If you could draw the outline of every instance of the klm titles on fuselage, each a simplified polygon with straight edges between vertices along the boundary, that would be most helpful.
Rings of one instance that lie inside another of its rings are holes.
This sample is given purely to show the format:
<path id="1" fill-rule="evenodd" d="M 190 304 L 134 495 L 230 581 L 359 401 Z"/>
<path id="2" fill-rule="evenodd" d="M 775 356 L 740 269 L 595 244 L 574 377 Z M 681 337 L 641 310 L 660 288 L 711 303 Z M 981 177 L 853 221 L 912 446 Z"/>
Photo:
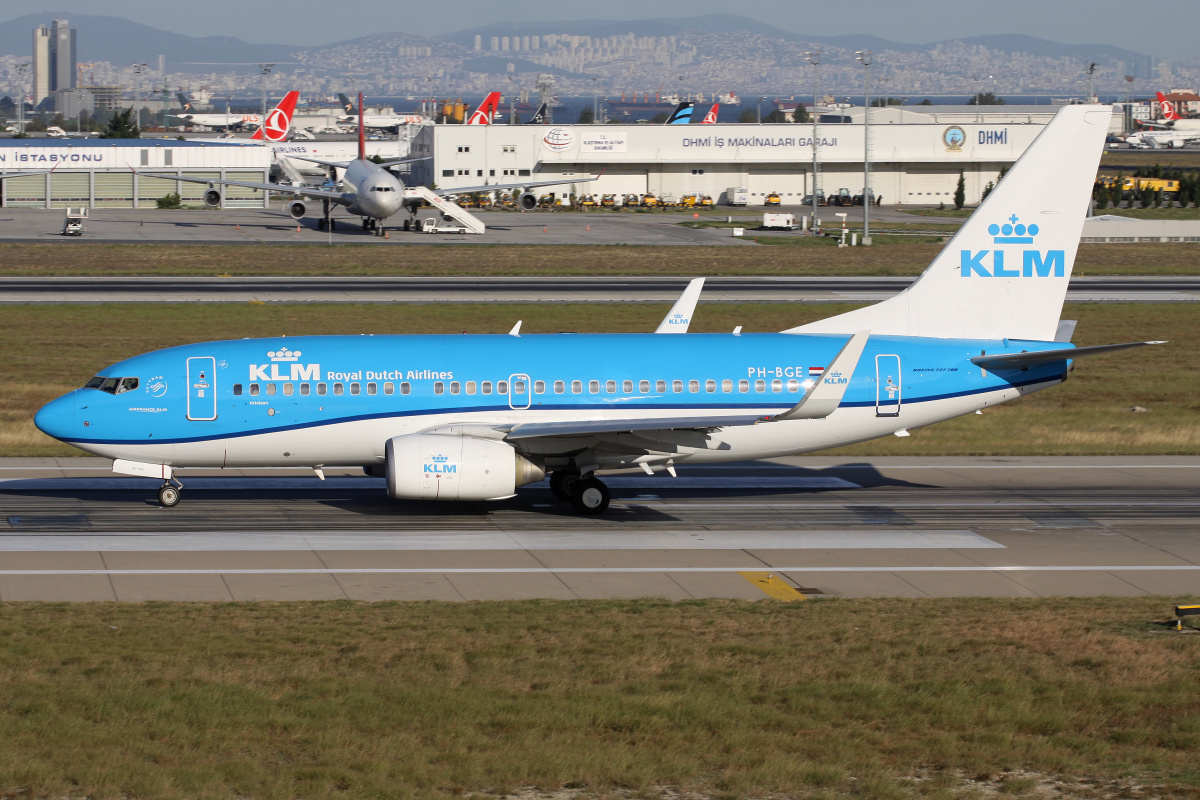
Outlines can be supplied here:
<path id="1" fill-rule="evenodd" d="M 1019 268 L 1014 260 L 1005 265 L 1005 249 L 975 251 L 960 250 L 960 277 L 1000 277 L 1004 278 L 1031 277 L 1065 277 L 1065 251 L 1026 249 L 1019 251 L 1021 263 Z M 987 230 L 994 238 L 994 243 L 999 245 L 1018 244 L 1033 244 L 1040 231 L 1038 224 L 1025 225 L 1019 222 L 1019 218 L 1014 213 L 1004 225 L 992 223 Z"/>
<path id="2" fill-rule="evenodd" d="M 257 365 L 249 364 L 249 381 L 318 381 L 323 379 L 329 381 L 351 381 L 364 380 L 368 381 L 423 380 L 453 380 L 453 371 L 388 369 L 374 370 L 322 371 L 319 363 L 305 364 L 295 363 L 285 364 L 286 369 L 282 371 L 278 363 Z"/>

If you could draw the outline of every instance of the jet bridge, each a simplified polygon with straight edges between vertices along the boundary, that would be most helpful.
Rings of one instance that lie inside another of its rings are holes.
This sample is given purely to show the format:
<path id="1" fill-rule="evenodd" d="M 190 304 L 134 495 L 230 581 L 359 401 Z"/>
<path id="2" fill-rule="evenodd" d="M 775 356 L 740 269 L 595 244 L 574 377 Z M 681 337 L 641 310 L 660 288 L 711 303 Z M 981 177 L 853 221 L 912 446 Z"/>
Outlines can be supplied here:
<path id="1" fill-rule="evenodd" d="M 461 207 L 423 186 L 406 186 L 404 190 L 405 205 L 410 208 L 416 204 L 409 201 L 424 200 L 441 213 L 440 220 L 429 220 L 425 225 L 433 225 L 434 233 L 443 228 L 463 233 L 482 234 L 487 230 L 482 220 Z M 405 222 L 405 228 L 409 230 L 409 223 Z"/>

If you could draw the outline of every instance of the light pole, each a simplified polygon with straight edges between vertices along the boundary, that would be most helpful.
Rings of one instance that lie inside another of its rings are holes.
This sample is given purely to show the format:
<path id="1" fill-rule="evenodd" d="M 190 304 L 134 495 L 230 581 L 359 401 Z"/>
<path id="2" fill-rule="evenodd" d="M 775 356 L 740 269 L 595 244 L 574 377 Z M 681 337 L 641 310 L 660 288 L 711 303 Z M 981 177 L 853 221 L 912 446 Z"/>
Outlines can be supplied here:
<path id="1" fill-rule="evenodd" d="M 758 97 L 757 110 L 757 118 L 758 124 L 762 124 L 762 120 L 761 107 L 762 103 L 766 101 L 767 97 L 763 96 Z"/>
<path id="2" fill-rule="evenodd" d="M 267 80 L 275 65 L 274 63 L 258 64 L 260 70 L 262 94 L 262 111 L 259 124 L 260 130 L 265 128 L 267 113 Z M 264 130 L 263 144 L 267 143 Z"/>
<path id="3" fill-rule="evenodd" d="M 863 230 L 862 245 L 867 246 L 872 245 L 869 227 L 869 212 L 872 201 L 870 182 L 870 134 L 869 121 L 870 105 L 869 82 L 869 68 L 872 62 L 870 50 L 856 51 L 856 58 L 864 65 L 864 178 L 863 201 Z"/>
<path id="4" fill-rule="evenodd" d="M 24 134 L 24 121 L 23 112 L 26 95 L 25 86 L 25 75 L 31 65 L 28 63 L 22 63 L 17 66 L 20 84 L 20 91 L 18 99 L 18 119 L 17 134 Z"/>
<path id="5" fill-rule="evenodd" d="M 138 105 L 137 114 L 137 122 L 139 130 L 141 129 L 141 116 L 142 108 L 138 96 L 140 93 L 140 85 L 141 77 L 148 67 L 147 63 L 138 63 L 133 65 L 133 69 L 136 76 L 135 97 L 135 101 Z"/>
<path id="6" fill-rule="evenodd" d="M 1094 73 L 1098 65 L 1097 63 L 1093 62 L 1087 66 L 1086 71 L 1088 78 L 1088 94 L 1087 103 L 1091 104 L 1095 102 L 1095 98 L 1093 90 Z"/>
<path id="7" fill-rule="evenodd" d="M 818 109 L 820 50 L 805 52 L 806 58 L 813 67 L 813 85 L 812 128 L 812 173 L 813 177 L 811 194 L 812 216 L 810 231 L 815 233 L 818 208 L 819 172 L 819 150 L 818 127 L 819 114 Z"/>

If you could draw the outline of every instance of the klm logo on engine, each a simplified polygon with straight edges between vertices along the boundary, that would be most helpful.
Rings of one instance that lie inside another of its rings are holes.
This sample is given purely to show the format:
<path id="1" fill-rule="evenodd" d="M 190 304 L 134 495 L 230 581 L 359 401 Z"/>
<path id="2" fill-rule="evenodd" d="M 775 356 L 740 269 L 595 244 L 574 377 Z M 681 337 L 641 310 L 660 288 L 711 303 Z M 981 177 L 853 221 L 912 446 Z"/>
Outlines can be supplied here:
<path id="1" fill-rule="evenodd" d="M 969 250 L 960 250 L 960 276 L 965 277 L 999 277 L 1003 278 L 1034 277 L 1065 277 L 1065 250 L 1042 251 L 1030 248 L 1019 251 L 1020 265 L 1016 263 L 1017 252 L 1010 249 L 1000 249 L 973 251 Z M 1019 222 L 1019 218 L 1014 213 L 1004 225 L 991 224 L 988 229 L 996 245 L 1033 245 L 1039 232 L 1039 226 L 1035 224 L 1025 225 Z M 1014 256 L 1006 265 L 1006 254 Z"/>
<path id="2" fill-rule="evenodd" d="M 425 474 L 445 475 L 457 473 L 457 465 L 453 463 L 449 463 L 448 457 L 441 455 L 436 455 L 430 459 L 432 463 L 423 464 L 423 469 Z"/>

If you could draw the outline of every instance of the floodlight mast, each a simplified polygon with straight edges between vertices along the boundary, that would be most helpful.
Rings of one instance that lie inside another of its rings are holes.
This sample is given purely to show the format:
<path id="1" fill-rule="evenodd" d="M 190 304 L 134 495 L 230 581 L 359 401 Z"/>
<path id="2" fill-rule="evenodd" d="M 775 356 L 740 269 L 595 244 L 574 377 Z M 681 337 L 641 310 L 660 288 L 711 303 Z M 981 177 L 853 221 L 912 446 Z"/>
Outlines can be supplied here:
<path id="1" fill-rule="evenodd" d="M 812 128 L 812 186 L 811 191 L 812 221 L 809 230 L 815 233 L 817 227 L 818 195 L 820 180 L 818 127 L 819 115 L 818 109 L 820 50 L 805 52 L 806 59 L 813 67 L 813 85 Z"/>
<path id="2" fill-rule="evenodd" d="M 872 201 L 870 183 L 870 139 L 869 116 L 870 111 L 869 76 L 869 68 L 872 62 L 872 52 L 868 50 L 856 51 L 856 58 L 864 65 L 864 177 L 863 200 L 863 231 L 862 244 L 869 247 L 872 243 L 869 226 L 870 208 Z"/>

